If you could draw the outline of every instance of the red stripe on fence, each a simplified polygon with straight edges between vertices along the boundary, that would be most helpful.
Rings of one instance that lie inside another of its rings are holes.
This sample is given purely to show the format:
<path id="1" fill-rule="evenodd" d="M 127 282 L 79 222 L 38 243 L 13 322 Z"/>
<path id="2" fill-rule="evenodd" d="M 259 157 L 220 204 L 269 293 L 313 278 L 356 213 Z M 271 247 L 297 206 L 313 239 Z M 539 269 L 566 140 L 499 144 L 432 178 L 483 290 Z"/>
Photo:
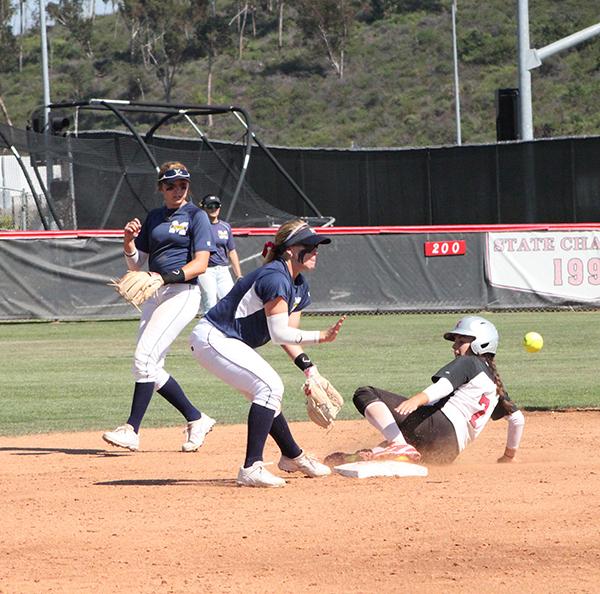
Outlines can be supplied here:
<path id="1" fill-rule="evenodd" d="M 320 228 L 315 228 L 316 233 L 331 235 L 402 234 L 464 233 L 471 233 L 513 231 L 546 231 L 569 230 L 600 230 L 600 223 L 543 223 L 539 224 L 501 224 L 479 225 L 446 225 L 424 226 L 378 226 L 360 227 L 344 226 Z M 0 239 L 42 239 L 63 238 L 122 237 L 124 230 L 95 230 L 34 231 L 0 231 Z M 273 236 L 277 229 L 273 227 L 257 227 L 255 228 L 234 228 L 233 233 L 237 236 Z"/>

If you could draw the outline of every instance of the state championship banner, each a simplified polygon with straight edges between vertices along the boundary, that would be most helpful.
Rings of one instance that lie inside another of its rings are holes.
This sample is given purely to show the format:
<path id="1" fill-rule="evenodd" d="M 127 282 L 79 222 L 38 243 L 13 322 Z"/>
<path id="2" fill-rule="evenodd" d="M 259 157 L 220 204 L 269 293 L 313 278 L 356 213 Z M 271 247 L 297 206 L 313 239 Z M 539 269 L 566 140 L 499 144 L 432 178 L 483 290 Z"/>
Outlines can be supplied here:
<path id="1" fill-rule="evenodd" d="M 588 303 L 600 300 L 600 231 L 577 231 L 535 231 L 487 233 L 486 258 L 486 271 L 488 282 L 493 286 Z"/>

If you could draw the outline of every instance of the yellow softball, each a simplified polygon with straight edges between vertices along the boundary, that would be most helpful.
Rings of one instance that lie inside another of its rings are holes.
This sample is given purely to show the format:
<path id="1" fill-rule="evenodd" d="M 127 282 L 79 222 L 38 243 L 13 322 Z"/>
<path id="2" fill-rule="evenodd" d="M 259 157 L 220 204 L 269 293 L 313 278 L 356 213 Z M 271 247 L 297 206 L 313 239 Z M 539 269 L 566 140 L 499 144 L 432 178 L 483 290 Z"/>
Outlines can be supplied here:
<path id="1" fill-rule="evenodd" d="M 523 341 L 524 348 L 529 352 L 533 353 L 538 352 L 542 349 L 544 343 L 543 338 L 539 333 L 535 332 L 529 332 L 525 334 Z"/>

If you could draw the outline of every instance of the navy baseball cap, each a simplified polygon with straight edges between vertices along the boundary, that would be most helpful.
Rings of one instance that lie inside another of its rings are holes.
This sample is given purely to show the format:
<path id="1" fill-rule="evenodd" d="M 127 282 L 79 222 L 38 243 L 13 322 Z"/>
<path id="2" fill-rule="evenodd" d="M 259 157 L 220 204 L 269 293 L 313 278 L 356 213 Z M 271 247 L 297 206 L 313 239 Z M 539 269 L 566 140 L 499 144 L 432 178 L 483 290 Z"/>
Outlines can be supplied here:
<path id="1" fill-rule="evenodd" d="M 214 206 L 219 207 L 221 206 L 221 198 L 215 195 L 207 195 L 202 198 L 201 202 L 201 206 L 204 207 Z"/>

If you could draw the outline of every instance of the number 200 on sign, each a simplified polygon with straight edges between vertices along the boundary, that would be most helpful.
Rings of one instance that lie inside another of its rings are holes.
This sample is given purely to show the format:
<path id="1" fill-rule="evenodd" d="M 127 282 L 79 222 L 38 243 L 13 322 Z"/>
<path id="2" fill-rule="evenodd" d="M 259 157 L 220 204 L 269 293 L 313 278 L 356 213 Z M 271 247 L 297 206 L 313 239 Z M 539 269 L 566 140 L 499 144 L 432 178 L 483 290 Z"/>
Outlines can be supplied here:
<path id="1" fill-rule="evenodd" d="M 453 241 L 428 241 L 424 243 L 424 253 L 426 257 L 441 256 L 447 256 L 464 255 L 466 252 L 466 240 L 455 240 Z"/>

